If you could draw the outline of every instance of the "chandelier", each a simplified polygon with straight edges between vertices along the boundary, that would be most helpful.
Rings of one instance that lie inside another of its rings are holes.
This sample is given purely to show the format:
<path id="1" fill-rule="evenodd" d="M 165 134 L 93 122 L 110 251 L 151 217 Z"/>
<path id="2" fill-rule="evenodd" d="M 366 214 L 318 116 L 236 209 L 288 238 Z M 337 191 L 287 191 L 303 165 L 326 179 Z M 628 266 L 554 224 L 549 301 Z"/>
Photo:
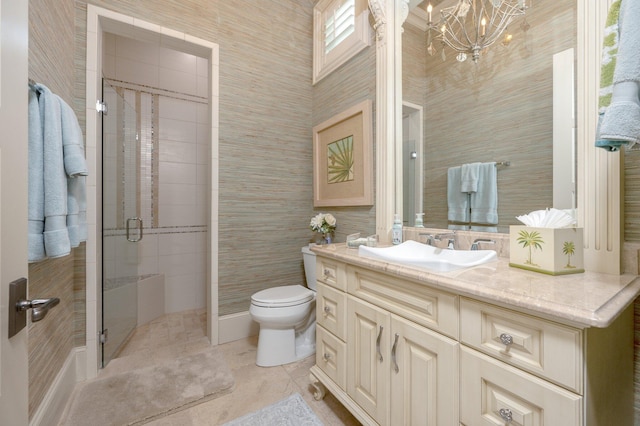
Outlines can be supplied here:
<path id="1" fill-rule="evenodd" d="M 466 60 L 467 55 L 471 55 L 473 62 L 477 63 L 482 51 L 501 39 L 503 44 L 507 45 L 511 40 L 511 34 L 502 35 L 514 18 L 523 15 L 528 7 L 525 0 L 456 0 L 456 4 L 452 6 L 443 8 L 440 12 L 441 20 L 437 25 L 432 22 L 432 14 L 433 8 L 430 3 L 427 8 L 429 37 L 428 42 L 428 51 L 432 56 L 435 52 L 431 38 L 431 31 L 437 32 L 436 38 L 459 53 L 456 57 L 459 62 Z M 443 49 L 443 60 L 445 59 Z"/>

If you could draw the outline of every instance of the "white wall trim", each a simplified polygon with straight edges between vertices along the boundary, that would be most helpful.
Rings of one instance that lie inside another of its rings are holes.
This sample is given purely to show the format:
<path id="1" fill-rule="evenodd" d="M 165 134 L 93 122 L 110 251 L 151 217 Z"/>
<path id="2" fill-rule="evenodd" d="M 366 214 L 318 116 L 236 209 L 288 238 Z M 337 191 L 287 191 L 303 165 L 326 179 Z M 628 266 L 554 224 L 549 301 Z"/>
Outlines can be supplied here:
<path id="1" fill-rule="evenodd" d="M 248 310 L 247 312 L 242 312 L 219 317 L 219 343 L 221 344 L 257 335 L 259 331 L 259 324 L 253 321 Z"/>
<path id="2" fill-rule="evenodd" d="M 47 392 L 41 403 L 38 407 L 29 423 L 30 426 L 57 426 L 70 400 L 76 384 L 79 381 L 84 380 L 84 371 L 80 366 L 86 362 L 86 347 L 78 347 L 72 349 Z"/>

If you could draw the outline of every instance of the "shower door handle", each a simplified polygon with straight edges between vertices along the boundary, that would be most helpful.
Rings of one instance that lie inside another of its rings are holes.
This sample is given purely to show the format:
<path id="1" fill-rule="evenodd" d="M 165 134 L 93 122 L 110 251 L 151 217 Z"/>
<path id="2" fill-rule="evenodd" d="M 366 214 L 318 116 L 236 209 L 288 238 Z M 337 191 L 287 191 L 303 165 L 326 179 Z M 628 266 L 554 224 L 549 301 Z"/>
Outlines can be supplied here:
<path id="1" fill-rule="evenodd" d="M 128 218 L 126 221 L 126 237 L 128 241 L 133 242 L 137 242 L 143 239 L 143 222 L 142 218 L 136 217 L 133 218 Z M 132 221 L 136 221 L 138 224 L 136 227 L 138 231 L 138 235 L 137 238 L 131 238 L 130 234 L 131 224 Z"/>

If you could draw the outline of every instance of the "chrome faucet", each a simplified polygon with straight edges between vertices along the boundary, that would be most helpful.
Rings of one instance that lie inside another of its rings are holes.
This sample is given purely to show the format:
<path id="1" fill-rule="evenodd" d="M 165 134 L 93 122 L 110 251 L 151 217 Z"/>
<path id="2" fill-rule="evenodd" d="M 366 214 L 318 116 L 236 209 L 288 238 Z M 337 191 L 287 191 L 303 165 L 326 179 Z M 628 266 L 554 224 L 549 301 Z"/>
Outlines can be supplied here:
<path id="1" fill-rule="evenodd" d="M 439 234 L 435 235 L 434 240 L 437 241 L 441 241 L 446 238 L 448 239 L 447 249 L 452 250 L 456 249 L 455 248 L 455 233 L 451 232 L 452 233 L 447 233 Z"/>
<path id="2" fill-rule="evenodd" d="M 479 250 L 479 244 L 483 243 L 490 244 L 495 244 L 495 240 L 487 239 L 483 238 L 479 238 L 475 240 L 474 241 L 471 246 L 470 250 Z"/>
<path id="3" fill-rule="evenodd" d="M 427 237 L 425 244 L 434 246 L 434 236 L 433 234 L 425 233 L 419 233 L 419 237 L 423 236 Z"/>

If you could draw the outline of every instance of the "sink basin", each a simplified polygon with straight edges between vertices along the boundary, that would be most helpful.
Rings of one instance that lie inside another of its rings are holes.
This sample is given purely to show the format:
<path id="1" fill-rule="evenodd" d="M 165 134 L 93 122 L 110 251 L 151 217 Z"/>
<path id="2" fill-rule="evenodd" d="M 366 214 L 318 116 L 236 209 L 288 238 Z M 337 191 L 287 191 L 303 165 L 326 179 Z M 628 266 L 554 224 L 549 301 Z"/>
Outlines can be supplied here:
<path id="1" fill-rule="evenodd" d="M 425 244 L 410 240 L 391 247 L 378 247 L 359 246 L 359 255 L 370 258 L 377 259 L 440 272 L 447 272 L 480 265 L 497 260 L 497 253 L 492 250 L 450 250 L 438 248 Z"/>

